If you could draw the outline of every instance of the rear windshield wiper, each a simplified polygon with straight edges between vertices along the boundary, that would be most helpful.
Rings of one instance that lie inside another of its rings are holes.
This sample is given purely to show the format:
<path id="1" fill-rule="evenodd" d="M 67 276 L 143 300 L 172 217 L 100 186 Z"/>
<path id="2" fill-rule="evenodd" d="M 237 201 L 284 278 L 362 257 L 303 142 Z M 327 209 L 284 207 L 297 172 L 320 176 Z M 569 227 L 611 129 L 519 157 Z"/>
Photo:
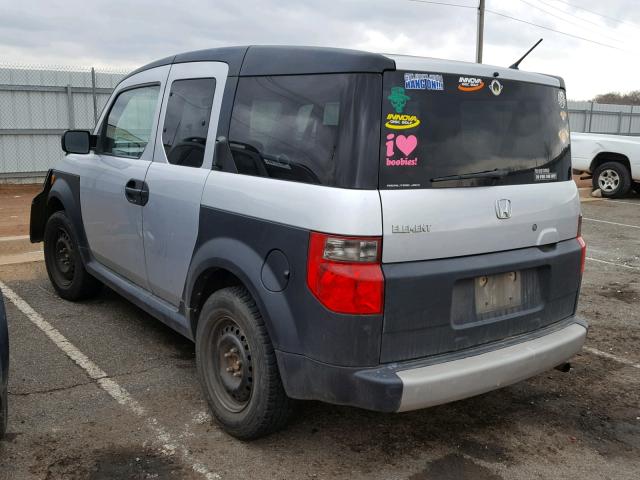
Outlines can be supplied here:
<path id="1" fill-rule="evenodd" d="M 462 174 L 445 176 L 432 178 L 431 181 L 432 183 L 438 182 L 454 180 L 458 180 L 478 178 L 501 178 L 509 174 L 511 172 L 506 169 L 497 169 L 484 171 Z"/>

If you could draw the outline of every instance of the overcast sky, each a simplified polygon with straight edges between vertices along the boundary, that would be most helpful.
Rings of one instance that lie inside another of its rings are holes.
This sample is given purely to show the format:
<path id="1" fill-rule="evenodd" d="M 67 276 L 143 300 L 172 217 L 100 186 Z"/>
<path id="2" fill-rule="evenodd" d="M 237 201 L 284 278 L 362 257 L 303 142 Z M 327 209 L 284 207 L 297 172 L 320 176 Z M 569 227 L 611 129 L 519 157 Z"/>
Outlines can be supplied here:
<path id="1" fill-rule="evenodd" d="M 226 45 L 273 44 L 320 45 L 475 61 L 476 9 L 427 4 L 408 0 L 97 0 L 0 0 L 0 64 L 13 64 L 101 66 L 133 68 L 152 60 L 183 51 Z M 569 97 L 573 99 L 589 99 L 600 92 L 640 90 L 640 0 L 566 0 L 572 4 L 600 13 L 610 19 L 570 6 L 559 0 L 487 0 L 487 9 L 615 47 L 611 48 L 544 30 L 490 13 L 485 18 L 484 63 L 509 66 L 541 36 L 545 41 L 521 64 L 522 69 L 559 75 L 565 78 Z M 444 2 L 476 7 L 478 0 L 440 0 Z"/>

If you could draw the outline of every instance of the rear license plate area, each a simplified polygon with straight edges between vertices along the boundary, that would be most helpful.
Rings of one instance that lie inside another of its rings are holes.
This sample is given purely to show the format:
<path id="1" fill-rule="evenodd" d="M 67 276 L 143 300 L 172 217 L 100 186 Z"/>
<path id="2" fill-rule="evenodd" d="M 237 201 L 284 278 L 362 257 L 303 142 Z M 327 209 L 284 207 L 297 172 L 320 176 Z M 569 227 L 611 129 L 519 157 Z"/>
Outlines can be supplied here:
<path id="1" fill-rule="evenodd" d="M 451 300 L 451 325 L 459 327 L 470 327 L 488 322 L 497 322 L 506 319 L 512 319 L 521 315 L 526 315 L 543 308 L 545 295 L 542 288 L 546 267 L 537 267 L 529 269 L 516 270 L 487 275 L 480 275 L 459 279 L 454 283 Z"/>
<path id="2" fill-rule="evenodd" d="M 481 315 L 493 312 L 516 309 L 522 305 L 522 289 L 521 272 L 517 271 L 503 273 L 494 275 L 486 275 L 474 278 L 475 304 L 476 314 Z"/>

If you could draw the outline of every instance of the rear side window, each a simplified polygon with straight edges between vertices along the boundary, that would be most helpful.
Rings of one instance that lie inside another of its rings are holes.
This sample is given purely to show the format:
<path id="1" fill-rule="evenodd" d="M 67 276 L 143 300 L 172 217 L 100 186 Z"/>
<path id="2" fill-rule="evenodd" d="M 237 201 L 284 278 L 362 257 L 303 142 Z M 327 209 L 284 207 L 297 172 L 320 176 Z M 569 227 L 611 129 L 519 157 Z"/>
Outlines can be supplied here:
<path id="1" fill-rule="evenodd" d="M 172 164 L 197 168 L 202 167 L 215 89 L 215 78 L 200 78 L 196 79 L 177 80 L 172 83 L 168 101 L 162 135 L 163 145 L 168 162 Z"/>
<path id="2" fill-rule="evenodd" d="M 155 85 L 126 90 L 119 94 L 110 110 L 101 135 L 101 153 L 130 158 L 140 158 L 146 147 L 151 133 L 160 87 Z"/>
<path id="3" fill-rule="evenodd" d="M 239 81 L 231 122 L 229 138 L 234 160 L 239 173 L 276 179 L 347 188 L 377 188 L 377 158 L 379 153 L 381 74 L 325 74 L 313 75 L 258 77 L 243 77 Z"/>

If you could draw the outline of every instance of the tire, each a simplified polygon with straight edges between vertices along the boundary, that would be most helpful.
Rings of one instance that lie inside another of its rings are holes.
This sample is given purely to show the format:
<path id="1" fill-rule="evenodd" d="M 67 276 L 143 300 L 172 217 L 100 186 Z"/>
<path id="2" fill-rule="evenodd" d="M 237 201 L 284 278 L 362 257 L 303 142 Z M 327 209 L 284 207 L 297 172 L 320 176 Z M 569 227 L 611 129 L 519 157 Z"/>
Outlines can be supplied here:
<path id="1" fill-rule="evenodd" d="M 98 293 L 102 286 L 100 282 L 89 274 L 85 268 L 78 247 L 77 235 L 73 226 L 63 211 L 58 211 L 51 215 L 47 221 L 44 234 L 44 253 L 47 272 L 50 280 L 58 295 L 64 299 L 72 301 L 88 298 Z"/>
<path id="2" fill-rule="evenodd" d="M 214 417 L 227 433 L 242 440 L 251 440 L 270 434 L 284 427 L 292 414 L 294 402 L 288 398 L 282 385 L 273 347 L 261 316 L 255 303 L 246 289 L 242 287 L 228 287 L 220 290 L 211 295 L 202 308 L 196 334 L 196 359 L 198 374 L 205 396 Z"/>
<path id="3" fill-rule="evenodd" d="M 627 195 L 632 184 L 630 172 L 621 162 L 611 162 L 606 162 L 600 165 L 595 169 L 592 182 L 594 190 L 600 189 L 604 198 L 619 198 Z"/>

